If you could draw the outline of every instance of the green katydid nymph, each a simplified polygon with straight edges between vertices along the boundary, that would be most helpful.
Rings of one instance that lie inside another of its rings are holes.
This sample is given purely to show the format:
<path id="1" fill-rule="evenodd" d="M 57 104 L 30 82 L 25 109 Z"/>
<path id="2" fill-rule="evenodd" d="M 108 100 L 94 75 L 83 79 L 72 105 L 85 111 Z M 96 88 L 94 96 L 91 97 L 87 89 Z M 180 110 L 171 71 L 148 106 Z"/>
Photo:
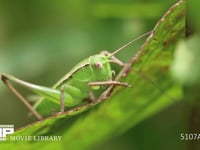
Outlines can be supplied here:
<path id="1" fill-rule="evenodd" d="M 124 83 L 117 81 L 113 80 L 113 71 L 109 63 L 114 63 L 118 65 L 123 67 L 125 64 L 115 57 L 116 52 L 117 53 L 137 40 L 149 35 L 152 32 L 150 31 L 129 42 L 118 49 L 111 53 L 104 51 L 98 54 L 89 57 L 79 63 L 74 67 L 62 78 L 52 87 L 41 86 L 26 82 L 5 73 L 1 75 L 1 78 L 4 83 L 26 106 L 37 119 L 40 120 L 44 117 L 48 116 L 52 114 L 52 112 L 58 112 L 63 113 L 66 107 L 74 107 L 81 104 L 85 98 L 91 101 L 95 100 L 95 92 L 103 89 L 102 87 L 113 85 L 125 86 L 129 86 L 128 83 Z M 12 85 L 9 81 L 14 82 L 24 87 L 43 97 L 40 99 L 32 106 L 25 97 L 20 94 Z M 48 110 L 43 108 L 50 108 Z"/>

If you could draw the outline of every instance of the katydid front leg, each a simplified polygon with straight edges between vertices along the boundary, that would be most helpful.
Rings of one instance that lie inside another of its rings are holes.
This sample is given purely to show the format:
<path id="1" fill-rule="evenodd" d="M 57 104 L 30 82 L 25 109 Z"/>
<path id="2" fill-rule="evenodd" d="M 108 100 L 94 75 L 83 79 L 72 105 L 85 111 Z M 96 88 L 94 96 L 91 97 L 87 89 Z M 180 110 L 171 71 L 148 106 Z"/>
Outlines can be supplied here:
<path id="1" fill-rule="evenodd" d="M 92 86 L 96 86 L 109 85 L 110 86 L 105 92 L 104 90 L 104 94 L 103 92 L 99 98 L 100 100 L 104 100 L 108 98 L 109 97 L 111 93 L 110 88 L 113 88 L 111 86 L 115 85 L 119 86 L 132 87 L 132 85 L 130 85 L 127 83 L 125 83 L 117 81 L 102 81 L 98 82 L 91 82 L 87 85 Z"/>
<path id="2" fill-rule="evenodd" d="M 102 51 L 101 54 L 103 54 L 107 56 L 110 56 L 110 58 L 109 62 L 111 62 L 116 64 L 122 67 L 125 66 L 125 63 L 124 63 L 116 57 L 113 55 L 111 55 L 113 54 L 107 51 Z"/>
<path id="3" fill-rule="evenodd" d="M 90 86 L 96 86 L 109 85 L 115 85 L 129 87 L 133 87 L 127 83 L 116 81 L 100 81 L 98 82 L 91 82 L 87 84 Z"/>

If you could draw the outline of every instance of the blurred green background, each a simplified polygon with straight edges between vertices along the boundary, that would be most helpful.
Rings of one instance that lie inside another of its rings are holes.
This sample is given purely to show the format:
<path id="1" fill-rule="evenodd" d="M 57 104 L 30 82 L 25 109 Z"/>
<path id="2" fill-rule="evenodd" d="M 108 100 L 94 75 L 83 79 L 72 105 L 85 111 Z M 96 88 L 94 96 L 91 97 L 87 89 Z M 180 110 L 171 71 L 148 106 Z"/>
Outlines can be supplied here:
<path id="1" fill-rule="evenodd" d="M 8 0 L 0 0 L 0 73 L 6 72 L 27 81 L 42 85 L 51 86 L 72 67 L 81 60 L 102 50 L 106 50 L 113 51 L 132 39 L 152 29 L 160 18 L 172 4 L 178 0 L 169 0 L 165 1 L 155 0 L 78 0 L 47 0 L 20 0 L 16 1 Z M 106 143 L 102 148 L 107 149 L 119 149 L 123 147 L 123 149 L 156 149 L 159 147 L 166 150 L 173 147 L 175 149 L 185 149 L 185 143 L 180 140 L 180 133 L 184 132 L 186 128 L 189 109 L 184 104 L 180 103 L 175 106 L 173 106 L 138 125 L 136 127 L 120 137 Z M 13 124 L 17 127 L 21 127 L 34 119 L 27 117 L 28 110 L 1 82 L 0 85 L 0 124 Z M 125 50 L 117 56 L 127 62 L 134 53 L 133 49 L 137 50 L 142 43 L 142 40 L 135 43 L 130 47 Z M 26 95 L 30 93 L 20 87 L 15 86 Z"/>

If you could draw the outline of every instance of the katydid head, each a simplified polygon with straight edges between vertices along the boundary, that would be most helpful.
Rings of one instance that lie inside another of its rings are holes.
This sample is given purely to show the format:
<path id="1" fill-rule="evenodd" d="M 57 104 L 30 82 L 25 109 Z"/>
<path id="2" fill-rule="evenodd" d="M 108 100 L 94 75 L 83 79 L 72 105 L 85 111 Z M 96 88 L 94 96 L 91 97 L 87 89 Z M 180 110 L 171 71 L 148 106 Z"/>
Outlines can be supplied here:
<path id="1" fill-rule="evenodd" d="M 103 66 L 102 62 L 98 61 L 96 62 L 94 62 L 94 68 L 95 66 L 98 70 L 99 69 L 103 68 Z"/>
<path id="2" fill-rule="evenodd" d="M 109 59 L 106 55 L 100 54 L 96 54 L 98 55 L 91 56 L 89 59 L 90 68 L 96 81 L 104 81 L 111 80 L 112 78 L 112 71 L 110 66 Z"/>
<path id="3" fill-rule="evenodd" d="M 148 32 L 132 40 L 124 45 L 117 49 L 113 52 L 108 55 L 108 57 L 112 57 L 113 56 L 119 52 L 133 43 L 138 40 L 146 36 L 151 34 L 153 32 L 151 31 Z"/>
<path id="4" fill-rule="evenodd" d="M 108 63 L 108 59 L 107 56 L 99 54 L 92 56 L 89 58 L 89 62 L 90 66 L 94 69 L 100 69 L 104 67 L 104 64 Z"/>

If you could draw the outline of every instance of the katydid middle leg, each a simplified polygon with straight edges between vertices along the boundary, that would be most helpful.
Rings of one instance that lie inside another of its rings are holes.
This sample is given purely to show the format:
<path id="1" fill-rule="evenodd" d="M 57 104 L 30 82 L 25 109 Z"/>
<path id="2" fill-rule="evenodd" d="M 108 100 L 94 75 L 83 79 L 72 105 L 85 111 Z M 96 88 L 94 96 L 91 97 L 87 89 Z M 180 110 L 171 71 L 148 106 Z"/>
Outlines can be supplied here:
<path id="1" fill-rule="evenodd" d="M 78 88 L 74 86 L 72 86 L 68 84 L 65 83 L 61 85 L 60 90 L 60 112 L 63 113 L 66 105 L 65 103 L 68 101 L 68 102 L 70 101 L 72 102 L 67 104 L 70 106 L 73 106 L 70 104 L 73 104 L 74 99 L 72 95 L 82 95 L 82 91 Z"/>
<path id="2" fill-rule="evenodd" d="M 60 112 L 63 113 L 64 112 L 65 104 L 64 106 L 64 101 L 65 95 L 64 97 L 66 85 L 65 84 L 61 86 L 61 90 L 60 99 Z"/>

